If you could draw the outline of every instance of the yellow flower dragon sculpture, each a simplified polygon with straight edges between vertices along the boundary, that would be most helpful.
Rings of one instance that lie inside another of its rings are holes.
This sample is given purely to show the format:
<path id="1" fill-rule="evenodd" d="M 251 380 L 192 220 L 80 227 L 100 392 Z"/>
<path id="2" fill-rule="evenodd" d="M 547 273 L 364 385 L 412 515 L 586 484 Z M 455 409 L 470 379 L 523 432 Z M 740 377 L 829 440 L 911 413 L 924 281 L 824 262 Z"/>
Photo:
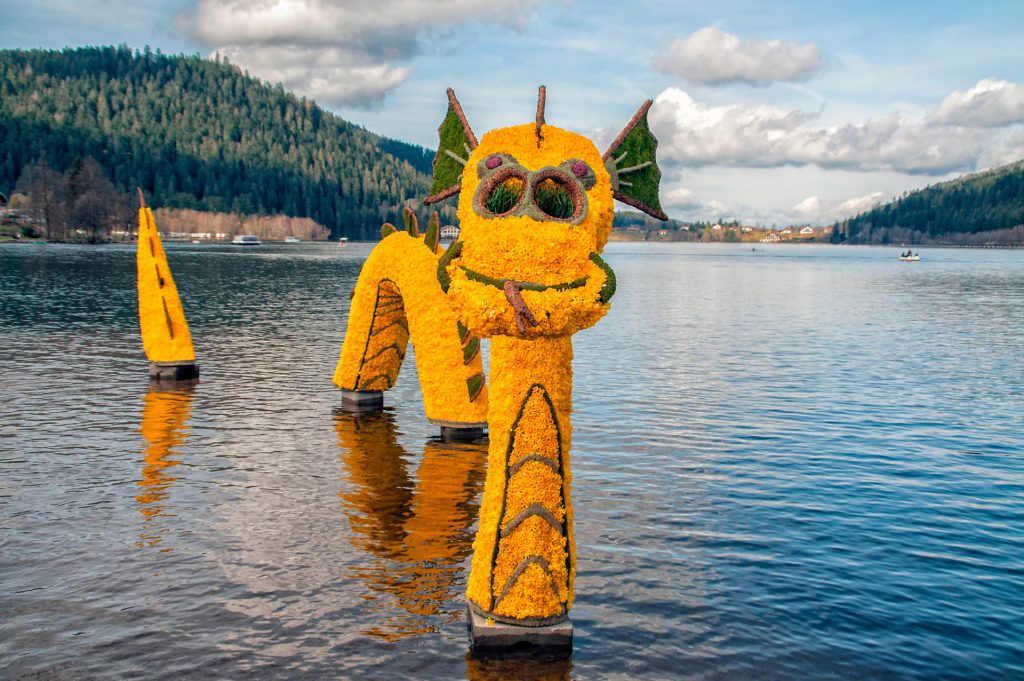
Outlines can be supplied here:
<path id="1" fill-rule="evenodd" d="M 549 125 L 544 121 L 545 89 L 541 87 L 535 122 L 491 131 L 478 142 L 453 91 L 448 89 L 449 109 L 439 129 L 440 138 L 429 205 L 459 193 L 460 236 L 435 264 L 438 289 L 416 290 L 416 296 L 440 296 L 447 303 L 431 309 L 437 334 L 455 326 L 469 338 L 491 337 L 490 387 L 486 418 L 489 434 L 488 468 L 467 593 L 471 610 L 488 620 L 526 627 L 542 627 L 564 621 L 572 604 L 575 573 L 569 458 L 571 436 L 572 334 L 595 324 L 608 311 L 615 288 L 614 273 L 600 257 L 612 227 L 614 198 L 664 220 L 657 194 L 661 175 L 654 158 L 657 144 L 645 120 L 651 101 L 645 102 L 603 156 L 585 137 Z M 380 283 L 388 278 L 374 261 L 377 249 L 388 249 L 397 236 L 387 236 L 370 257 L 357 285 L 349 329 L 335 382 L 345 388 L 359 383 L 338 381 L 339 375 L 351 375 L 356 362 L 345 362 L 349 344 L 371 346 L 373 334 L 386 332 L 355 305 L 391 292 Z M 398 365 L 391 364 L 377 381 L 391 385 Z M 419 343 L 410 316 L 408 328 L 397 334 Z M 462 375 L 458 372 L 445 378 L 455 384 Z"/>

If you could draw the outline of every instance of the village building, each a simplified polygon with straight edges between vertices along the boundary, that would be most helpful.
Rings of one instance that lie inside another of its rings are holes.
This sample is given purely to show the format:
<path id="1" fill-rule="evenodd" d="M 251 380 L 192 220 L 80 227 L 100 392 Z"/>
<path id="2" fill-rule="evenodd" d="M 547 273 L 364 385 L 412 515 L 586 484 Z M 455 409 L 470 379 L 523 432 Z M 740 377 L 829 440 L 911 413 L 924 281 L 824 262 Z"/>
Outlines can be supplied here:
<path id="1" fill-rule="evenodd" d="M 799 233 L 802 235 L 813 235 L 814 233 L 814 228 L 809 226 L 806 226 L 801 229 Z"/>
<path id="2" fill-rule="evenodd" d="M 460 229 L 453 225 L 446 225 L 441 227 L 439 235 L 441 239 L 450 239 L 454 240 L 458 239 L 460 233 Z"/>

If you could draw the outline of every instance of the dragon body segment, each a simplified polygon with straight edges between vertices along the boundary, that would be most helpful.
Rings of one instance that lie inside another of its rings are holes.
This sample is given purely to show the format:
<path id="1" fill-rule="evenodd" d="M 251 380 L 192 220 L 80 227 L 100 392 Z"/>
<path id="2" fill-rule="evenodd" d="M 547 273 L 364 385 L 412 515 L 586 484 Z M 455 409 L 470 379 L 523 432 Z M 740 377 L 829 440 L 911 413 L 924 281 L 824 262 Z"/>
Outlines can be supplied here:
<path id="1" fill-rule="evenodd" d="M 440 247 L 430 242 L 431 230 L 421 236 L 416 229 L 398 230 L 388 225 L 383 229 L 387 234 L 373 250 L 362 269 L 354 291 L 345 338 L 333 380 L 338 387 L 356 391 L 382 391 L 391 388 L 397 379 L 410 338 L 413 342 L 426 415 L 429 419 L 444 423 L 482 423 L 486 420 L 487 396 L 478 339 L 467 331 L 448 306 L 436 276 Z"/>
<path id="2" fill-rule="evenodd" d="M 145 354 L 151 362 L 160 363 L 194 361 L 195 357 L 191 336 L 180 297 L 173 279 L 151 209 L 144 205 L 139 208 L 139 225 L 137 247 L 137 280 L 140 326 Z"/>

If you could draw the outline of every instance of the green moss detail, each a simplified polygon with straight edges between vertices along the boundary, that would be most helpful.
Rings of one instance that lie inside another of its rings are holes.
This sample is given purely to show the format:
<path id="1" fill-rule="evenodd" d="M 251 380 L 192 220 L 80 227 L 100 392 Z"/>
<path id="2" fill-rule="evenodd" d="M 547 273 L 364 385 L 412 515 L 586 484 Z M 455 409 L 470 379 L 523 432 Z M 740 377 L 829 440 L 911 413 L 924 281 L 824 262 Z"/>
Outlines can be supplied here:
<path id="1" fill-rule="evenodd" d="M 554 285 L 547 285 L 524 282 L 516 282 L 521 290 L 536 291 L 545 291 L 551 289 L 558 291 L 568 290 L 581 287 L 586 284 L 587 278 L 583 277 L 572 281 Z M 480 274 L 464 267 L 461 267 L 466 274 L 467 279 L 492 286 L 502 290 L 505 284 L 508 279 L 499 279 Z"/>
<path id="2" fill-rule="evenodd" d="M 418 224 L 418 220 L 415 213 L 410 208 L 406 207 L 403 210 L 405 230 L 410 236 L 417 237 L 419 236 Z"/>
<path id="3" fill-rule="evenodd" d="M 467 379 L 467 387 L 471 403 L 477 398 L 481 392 L 484 384 L 484 376 L 482 373 L 478 373 Z"/>
<path id="4" fill-rule="evenodd" d="M 446 116 L 439 128 L 439 147 L 433 163 L 433 182 L 431 187 L 430 194 L 436 194 L 461 183 L 464 166 L 444 152 L 447 150 L 459 157 L 468 160 L 468 155 L 464 147 L 469 145 L 470 141 L 456 112 L 454 106 L 449 104 Z"/>
<path id="5" fill-rule="evenodd" d="M 589 257 L 591 261 L 601 268 L 606 273 L 606 280 L 599 293 L 599 302 L 607 304 L 616 292 L 617 281 L 614 272 L 606 262 L 596 253 L 591 253 Z"/>
<path id="6" fill-rule="evenodd" d="M 440 219 L 437 211 L 432 211 L 429 217 L 426 234 L 424 239 L 424 243 L 431 252 L 435 252 L 439 239 L 439 225 Z"/>
<path id="7" fill-rule="evenodd" d="M 480 340 L 474 337 L 463 347 L 464 364 L 468 364 L 478 352 L 480 347 Z"/>
<path id="8" fill-rule="evenodd" d="M 382 238 L 386 238 L 388 236 L 397 232 L 397 228 L 393 225 L 389 223 L 384 223 L 381 228 L 381 232 Z"/>
<path id="9" fill-rule="evenodd" d="M 462 242 L 454 241 L 438 261 L 437 277 L 443 292 L 447 294 L 451 281 L 446 268 L 450 262 L 461 254 L 462 246 Z"/>
<path id="10" fill-rule="evenodd" d="M 612 158 L 619 159 L 625 152 L 625 157 L 615 165 L 619 170 L 619 180 L 630 184 L 619 185 L 618 192 L 658 212 L 662 212 L 659 195 L 661 173 L 656 161 L 657 140 L 649 130 L 646 112 L 622 142 L 620 146 L 611 153 Z M 641 169 L 623 173 L 623 169 L 643 164 L 648 162 L 652 164 Z"/>

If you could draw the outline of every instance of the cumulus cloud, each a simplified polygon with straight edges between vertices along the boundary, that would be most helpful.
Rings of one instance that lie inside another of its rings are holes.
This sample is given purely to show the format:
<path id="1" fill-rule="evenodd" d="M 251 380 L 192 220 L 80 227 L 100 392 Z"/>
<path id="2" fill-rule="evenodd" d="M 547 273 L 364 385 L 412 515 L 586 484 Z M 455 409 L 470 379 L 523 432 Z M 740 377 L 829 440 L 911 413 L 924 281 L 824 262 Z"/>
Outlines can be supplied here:
<path id="1" fill-rule="evenodd" d="M 690 189 L 683 187 L 677 187 L 662 191 L 661 202 L 670 212 L 687 216 L 721 216 L 729 211 L 728 206 L 722 202 L 717 200 L 703 201 Z"/>
<path id="2" fill-rule="evenodd" d="M 773 40 L 762 42 L 741 40 L 737 37 L 713 27 L 704 27 L 686 38 L 673 40 L 665 54 L 657 57 L 653 61 L 655 68 L 663 72 L 682 76 L 691 82 L 712 85 L 732 83 L 762 84 L 775 81 L 796 81 L 805 80 L 821 69 L 821 54 L 818 47 Z"/>
<path id="3" fill-rule="evenodd" d="M 858 170 L 891 170 L 908 173 L 939 174 L 973 168 L 989 139 L 983 131 L 978 129 L 937 126 L 907 121 L 895 113 L 876 120 L 824 127 L 817 123 L 818 114 L 771 106 L 741 103 L 713 106 L 697 102 L 679 88 L 668 88 L 658 96 L 650 114 L 651 125 L 660 142 L 659 156 L 667 162 L 694 167 L 711 165 L 749 167 L 766 167 L 811 165 Z"/>
<path id="4" fill-rule="evenodd" d="M 386 63 L 379 63 L 348 51 L 335 49 L 321 49 L 287 45 L 283 46 L 265 46 L 255 50 L 234 46 L 223 49 L 220 53 L 232 63 L 269 82 L 283 84 L 322 103 L 363 106 L 380 101 L 391 90 L 405 80 L 412 68 L 406 67 L 393 67 Z"/>
<path id="5" fill-rule="evenodd" d="M 952 125 L 972 127 L 997 127 L 1024 122 L 1024 86 L 997 79 L 983 79 L 965 92 L 955 91 L 946 98 L 929 118 L 930 123 L 940 125 Z"/>
<path id="6" fill-rule="evenodd" d="M 832 201 L 824 202 L 816 195 L 807 198 L 788 210 L 779 210 L 763 213 L 759 217 L 764 224 L 769 223 L 791 225 L 814 224 L 829 224 L 864 212 L 876 206 L 889 200 L 889 196 L 880 191 L 869 194 L 852 198 L 839 202 Z"/>
<path id="7" fill-rule="evenodd" d="M 806 215 L 817 216 L 821 211 L 821 202 L 818 196 L 814 195 L 806 198 L 794 206 L 793 210 L 800 214 Z"/>
<path id="8" fill-rule="evenodd" d="M 485 22 L 513 27 L 523 25 L 541 0 L 311 0 L 256 0 L 248 3 L 235 0 L 198 0 L 193 7 L 178 17 L 177 27 L 196 41 L 228 57 L 235 64 L 262 78 L 335 106 L 369 106 L 381 101 L 386 94 L 405 80 L 412 69 L 407 65 L 395 65 L 416 56 L 428 38 L 442 36 L 467 22 Z"/>
<path id="9" fill-rule="evenodd" d="M 850 217 L 857 214 L 867 211 L 887 200 L 887 196 L 882 191 L 877 191 L 870 194 L 849 199 L 839 204 L 832 211 L 836 218 Z"/>
<path id="10" fill-rule="evenodd" d="M 692 190 L 682 187 L 678 187 L 669 190 L 662 193 L 661 200 L 663 205 L 682 210 L 690 210 L 702 207 L 703 203 L 698 200 Z"/>

